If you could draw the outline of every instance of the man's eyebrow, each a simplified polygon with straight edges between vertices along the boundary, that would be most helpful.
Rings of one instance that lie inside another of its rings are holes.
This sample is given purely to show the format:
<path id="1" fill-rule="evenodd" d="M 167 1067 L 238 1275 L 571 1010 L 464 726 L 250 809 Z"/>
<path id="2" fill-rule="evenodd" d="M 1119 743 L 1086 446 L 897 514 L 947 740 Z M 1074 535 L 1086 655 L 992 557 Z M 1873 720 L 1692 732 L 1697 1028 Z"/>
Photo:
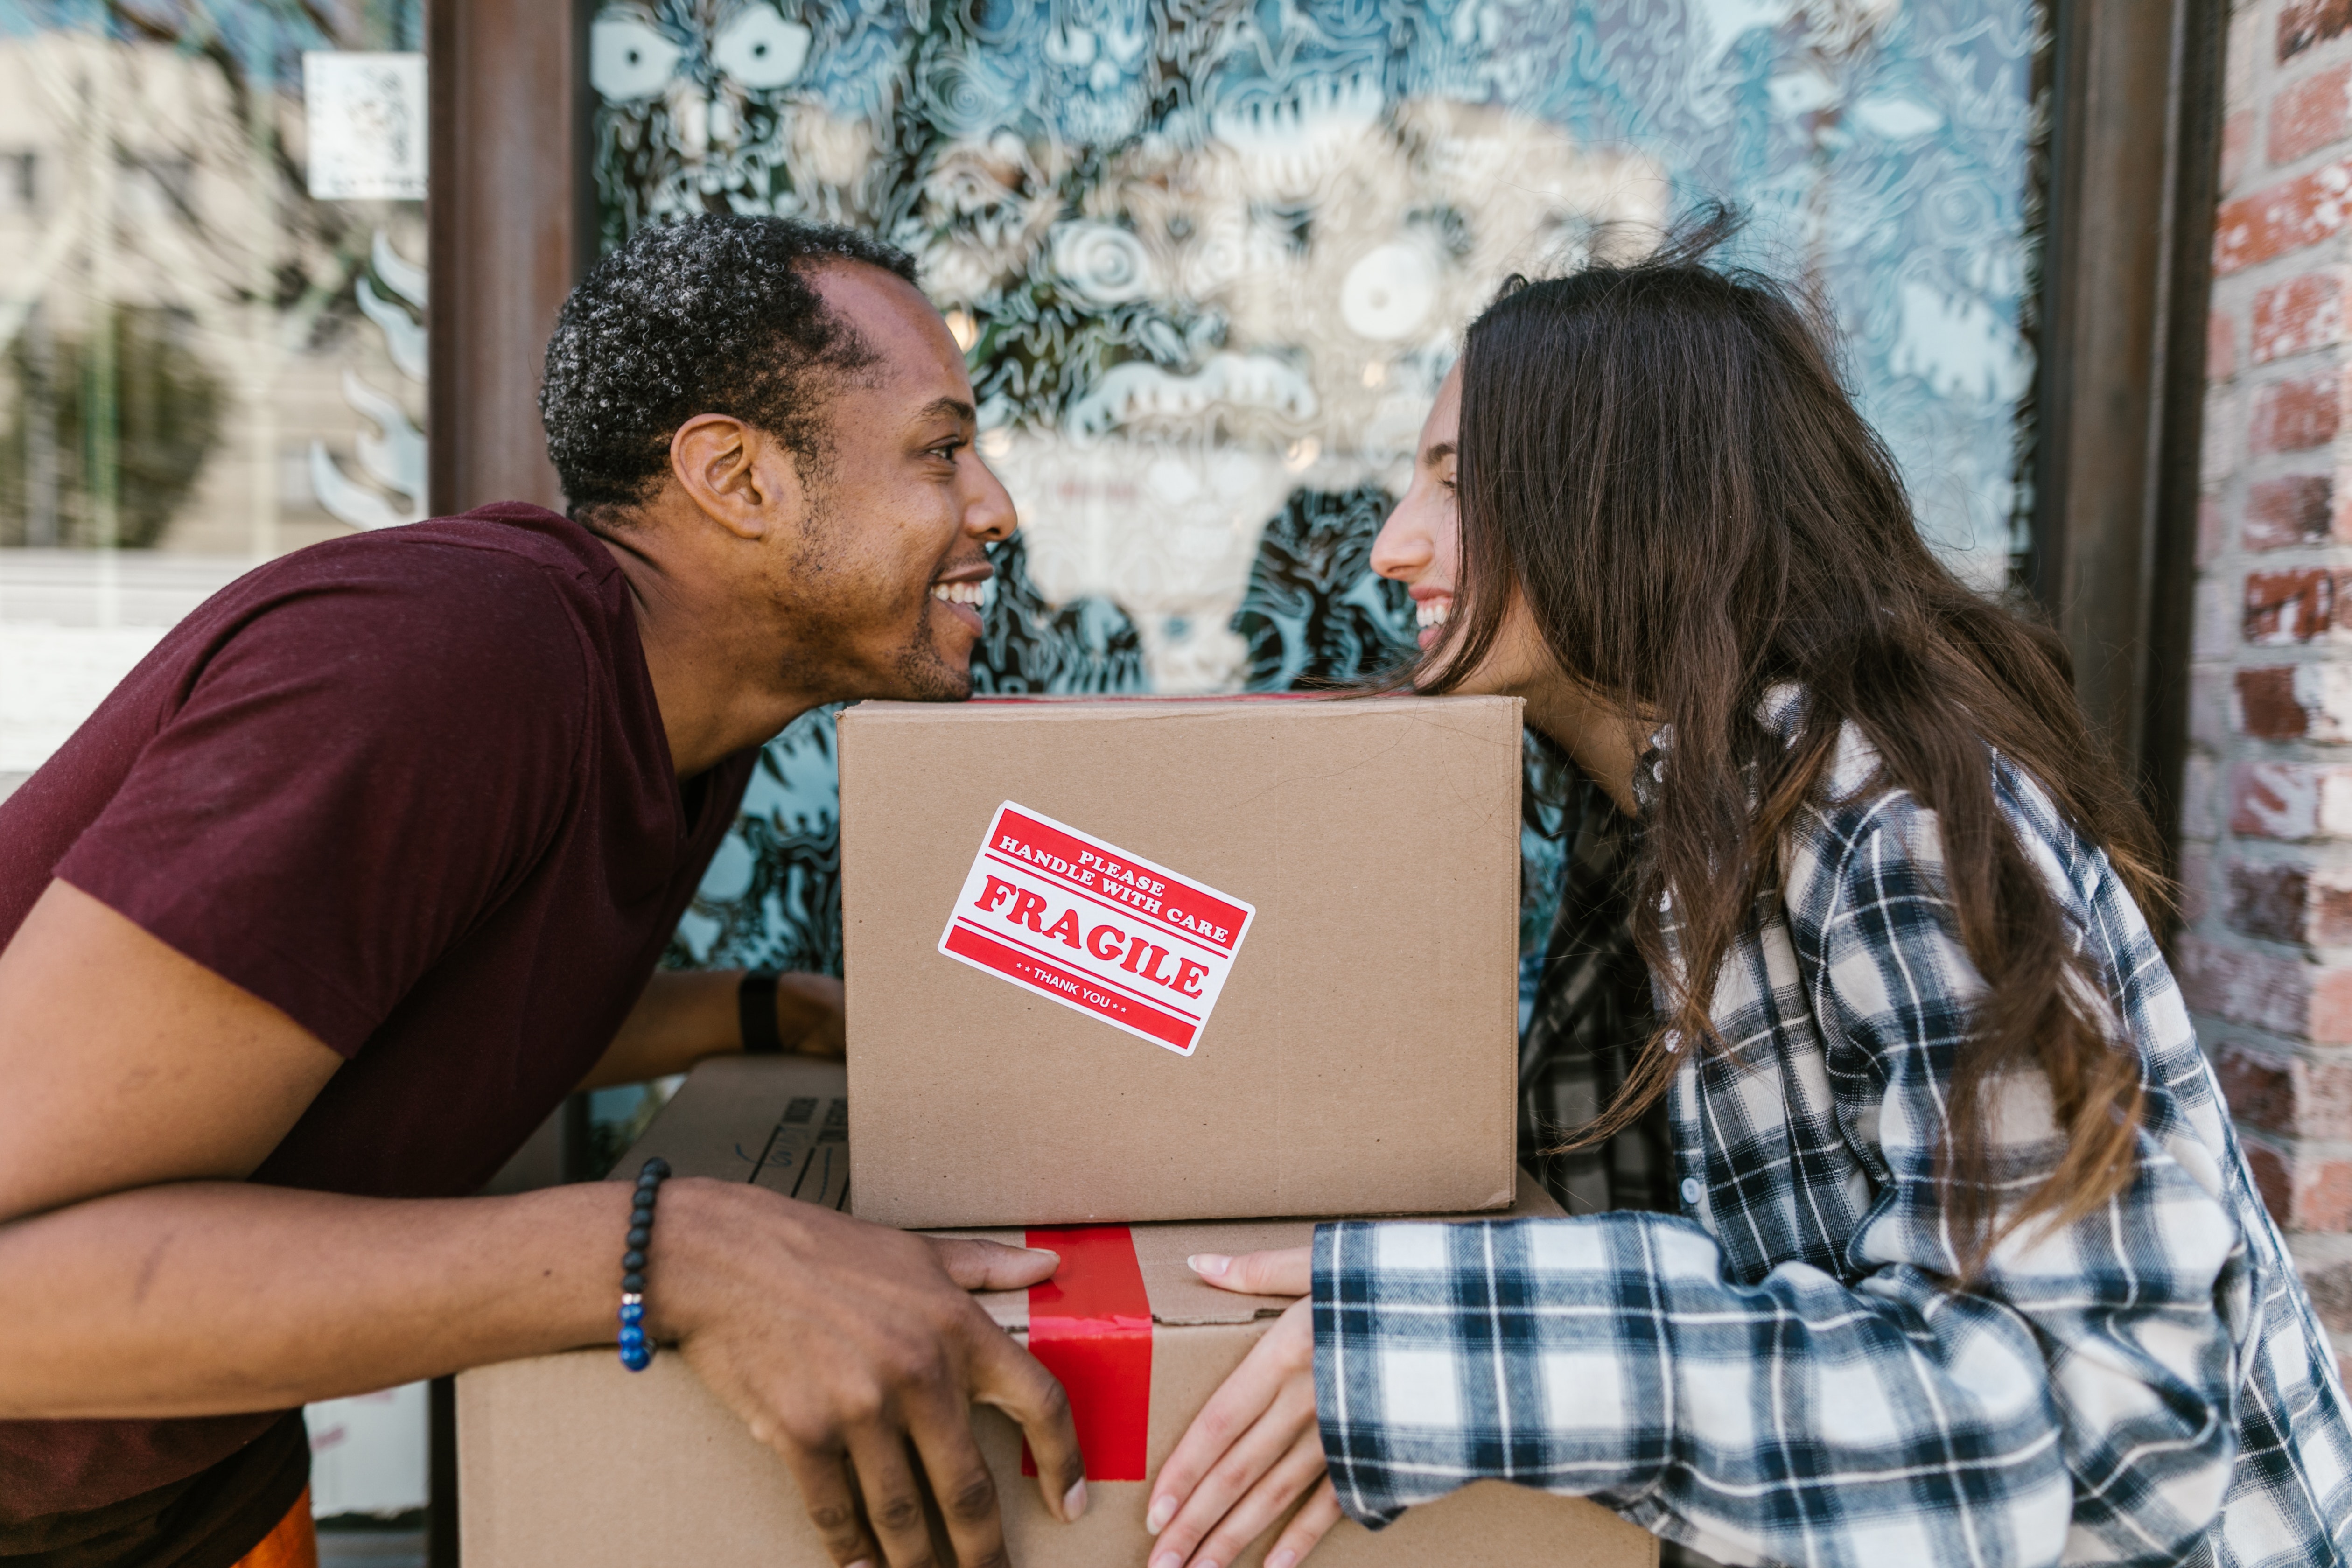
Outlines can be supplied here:
<path id="1" fill-rule="evenodd" d="M 917 416 L 919 421 L 940 417 L 950 417 L 967 424 L 976 422 L 976 411 L 971 405 L 951 396 L 942 396 L 925 405 Z"/>

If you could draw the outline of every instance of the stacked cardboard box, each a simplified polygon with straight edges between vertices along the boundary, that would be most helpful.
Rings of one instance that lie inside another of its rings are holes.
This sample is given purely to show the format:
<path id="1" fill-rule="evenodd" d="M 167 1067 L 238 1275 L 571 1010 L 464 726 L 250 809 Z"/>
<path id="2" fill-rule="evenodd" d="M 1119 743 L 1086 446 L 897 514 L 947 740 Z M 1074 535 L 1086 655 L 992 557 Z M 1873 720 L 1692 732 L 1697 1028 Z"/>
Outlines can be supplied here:
<path id="1" fill-rule="evenodd" d="M 1024 1568 L 1144 1562 L 1147 1487 L 1194 1415 L 1286 1303 L 1219 1292 L 1191 1275 L 1184 1258 L 1307 1243 L 1315 1215 L 1559 1212 L 1513 1166 L 1519 712 L 1507 699 L 864 705 L 841 721 L 850 1066 L 723 1058 L 698 1068 L 620 1168 L 662 1154 L 678 1173 L 751 1182 L 883 1223 L 1054 1247 L 1065 1260 L 1055 1282 L 980 1300 L 1069 1386 L 1089 1474 L 1090 1512 L 1074 1526 L 1053 1521 L 1019 1472 L 1018 1431 L 992 1409 L 974 1412 L 980 1443 L 998 1476 L 1010 1551 Z M 783 1468 L 671 1356 L 633 1379 L 605 1347 L 471 1372 L 459 1380 L 463 1552 L 469 1568 L 748 1561 L 819 1568 L 827 1563 Z M 1374 1534 L 1343 1522 L 1315 1556 L 1325 1564 L 1623 1565 L 1654 1562 L 1654 1539 L 1590 1503 L 1482 1482 Z M 1074 1339 L 1090 1347 L 1085 1376 L 1063 1351 Z"/>

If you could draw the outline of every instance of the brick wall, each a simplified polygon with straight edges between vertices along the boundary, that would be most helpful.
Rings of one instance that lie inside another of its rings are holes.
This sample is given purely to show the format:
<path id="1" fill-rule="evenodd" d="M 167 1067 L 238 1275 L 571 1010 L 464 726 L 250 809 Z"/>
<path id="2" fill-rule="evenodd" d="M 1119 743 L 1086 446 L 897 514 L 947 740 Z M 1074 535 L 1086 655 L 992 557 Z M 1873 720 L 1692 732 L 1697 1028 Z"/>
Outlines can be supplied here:
<path id="1" fill-rule="evenodd" d="M 2229 38 L 2221 205 L 2216 219 L 2191 718 L 2182 856 L 2186 926 L 2178 952 L 2181 980 L 2231 1103 L 2255 1175 L 2352 1374 L 2352 0 L 2252 0 L 2238 6 Z"/>

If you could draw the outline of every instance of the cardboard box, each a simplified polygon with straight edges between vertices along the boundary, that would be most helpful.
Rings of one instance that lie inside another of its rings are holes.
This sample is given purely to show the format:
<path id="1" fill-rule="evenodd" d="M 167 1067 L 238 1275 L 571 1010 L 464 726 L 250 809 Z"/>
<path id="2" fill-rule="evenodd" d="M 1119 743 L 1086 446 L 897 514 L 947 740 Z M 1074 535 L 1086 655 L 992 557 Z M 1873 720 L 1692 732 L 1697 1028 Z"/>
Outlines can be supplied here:
<path id="1" fill-rule="evenodd" d="M 1514 1178 L 1521 703 L 1514 698 L 1403 698 L 1346 700 L 1169 700 L 862 703 L 841 714 L 844 892 L 852 1129 L 861 1156 L 855 1212 L 882 1224 L 929 1226 L 1478 1211 L 1509 1204 Z"/>
<path id="2" fill-rule="evenodd" d="M 756 1563 L 766 1568 L 830 1568 L 787 1471 L 671 1352 L 633 1375 L 603 1346 L 467 1372 L 457 1379 L 461 1555 L 468 1568 L 640 1568 Z M 1146 1562 L 1147 1487 L 1195 1414 L 1285 1304 L 1218 1291 L 1196 1279 L 1181 1262 L 1189 1253 L 1304 1244 L 1312 1224 L 1293 1221 L 1137 1226 L 1125 1258 L 1150 1306 L 1150 1335 L 1124 1351 L 1140 1404 L 1109 1407 L 1066 1375 L 1089 1462 L 1089 1513 L 1073 1526 L 1054 1521 L 1022 1474 L 1018 1429 L 993 1409 L 975 1411 L 977 1439 L 997 1479 L 1009 1550 L 1019 1568 L 1097 1568 Z M 679 1173 L 746 1179 L 839 1207 L 848 1149 L 827 1132 L 846 1089 L 839 1068 L 801 1061 L 724 1059 L 699 1068 L 618 1169 L 629 1173 L 657 1152 Z M 1343 1521 L 1308 1562 L 1316 1568 L 1651 1568 L 1655 1539 L 1595 1504 L 1484 1481 L 1409 1515 L 1377 1535 Z M 1052 1297 L 1037 1292 L 1044 1309 L 1033 1321 L 1031 1292 L 992 1292 L 980 1298 L 998 1321 L 1026 1342 L 1043 1333 Z M 1096 1266 L 1127 1246 L 1114 1228 L 1058 1238 L 1069 1269 L 1091 1240 Z M 1525 1212 L 1558 1213 L 1531 1183 L 1518 1195 Z M 1241 1558 L 1242 1568 L 1256 1568 L 1271 1533 Z M 1052 1365 L 1050 1346 L 1032 1345 Z"/>

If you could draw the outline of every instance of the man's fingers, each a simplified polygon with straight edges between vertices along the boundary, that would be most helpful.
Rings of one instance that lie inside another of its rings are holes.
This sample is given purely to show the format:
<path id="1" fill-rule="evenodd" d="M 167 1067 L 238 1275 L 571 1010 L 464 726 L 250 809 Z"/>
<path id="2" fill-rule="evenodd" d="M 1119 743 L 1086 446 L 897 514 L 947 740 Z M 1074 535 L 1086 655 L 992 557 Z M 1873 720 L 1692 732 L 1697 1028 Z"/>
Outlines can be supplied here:
<path id="1" fill-rule="evenodd" d="M 877 1562 L 876 1543 L 865 1527 L 848 1472 L 838 1454 L 814 1452 L 782 1443 L 775 1446 L 801 1491 L 803 1504 L 832 1562 L 842 1565 Z"/>
<path id="2" fill-rule="evenodd" d="M 1084 1466 L 1066 1395 L 1057 1379 L 992 1322 L 983 1335 L 978 1335 L 972 1361 L 972 1400 L 1001 1409 L 1022 1427 L 1035 1463 L 1038 1483 L 1049 1512 L 1067 1523 L 1084 1514 L 1087 1505 Z"/>
<path id="3" fill-rule="evenodd" d="M 1265 1568 L 1296 1568 L 1341 1517 L 1334 1485 L 1328 1473 L 1278 1538 L 1265 1560 Z"/>
<path id="4" fill-rule="evenodd" d="M 1250 1253 L 1236 1257 L 1211 1254 L 1193 1255 L 1187 1262 L 1201 1278 L 1220 1288 L 1240 1293 L 1293 1296 L 1306 1296 L 1311 1289 L 1312 1252 L 1309 1247 Z"/>
<path id="5" fill-rule="evenodd" d="M 933 1568 L 936 1563 L 921 1494 L 901 1436 L 877 1425 L 865 1429 L 852 1437 L 848 1451 L 867 1521 L 889 1568 Z"/>
<path id="6" fill-rule="evenodd" d="M 1318 1432 L 1311 1430 L 1300 1435 L 1239 1502 L 1230 1509 L 1192 1552 L 1191 1561 L 1197 1568 L 1233 1563 L 1254 1539 L 1276 1523 L 1293 1503 L 1326 1475 L 1326 1466 Z"/>
<path id="7" fill-rule="evenodd" d="M 1048 1250 L 1011 1247 L 980 1239 L 929 1237 L 929 1241 L 950 1278 L 959 1287 L 968 1290 L 990 1290 L 1024 1289 L 1051 1278 L 1059 1265 L 1059 1256 Z"/>
<path id="8" fill-rule="evenodd" d="M 971 1436 L 969 1411 L 959 1399 L 924 1407 L 914 1426 L 911 1437 L 942 1516 L 960 1568 L 1009 1568 L 993 1479 Z"/>

